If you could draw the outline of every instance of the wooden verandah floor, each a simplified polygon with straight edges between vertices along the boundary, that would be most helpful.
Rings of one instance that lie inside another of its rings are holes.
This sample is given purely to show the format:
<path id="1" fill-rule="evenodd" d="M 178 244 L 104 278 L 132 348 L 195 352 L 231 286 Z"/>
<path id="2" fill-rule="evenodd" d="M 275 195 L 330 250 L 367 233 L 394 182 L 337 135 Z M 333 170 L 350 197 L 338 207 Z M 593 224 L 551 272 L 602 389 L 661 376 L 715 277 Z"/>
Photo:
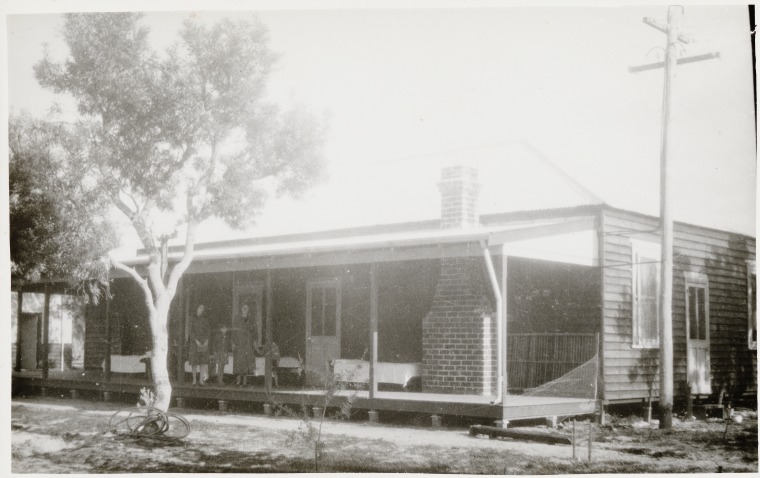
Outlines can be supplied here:
<path id="1" fill-rule="evenodd" d="M 377 391 L 372 398 L 367 390 L 338 390 L 328 405 L 337 407 L 351 397 L 353 409 L 393 412 L 406 412 L 436 415 L 447 415 L 497 420 L 511 420 L 558 416 L 570 416 L 592 414 L 598 411 L 598 401 L 589 399 L 509 395 L 504 398 L 504 405 L 493 403 L 494 397 L 488 396 L 441 394 L 398 391 Z M 127 396 L 135 400 L 141 388 L 152 386 L 143 374 L 113 374 L 107 382 L 102 371 L 50 371 L 47 379 L 43 379 L 40 371 L 13 372 L 12 391 L 14 396 L 24 394 L 40 394 L 43 388 L 48 395 L 70 395 L 72 390 L 78 394 L 104 398 L 106 394 Z M 268 391 L 258 381 L 251 386 L 241 387 L 229 384 L 219 385 L 210 381 L 202 387 L 186 383 L 173 382 L 173 406 L 178 398 L 184 399 L 185 406 L 192 407 L 196 404 L 218 401 L 299 406 L 324 406 L 325 390 L 283 384 Z"/>

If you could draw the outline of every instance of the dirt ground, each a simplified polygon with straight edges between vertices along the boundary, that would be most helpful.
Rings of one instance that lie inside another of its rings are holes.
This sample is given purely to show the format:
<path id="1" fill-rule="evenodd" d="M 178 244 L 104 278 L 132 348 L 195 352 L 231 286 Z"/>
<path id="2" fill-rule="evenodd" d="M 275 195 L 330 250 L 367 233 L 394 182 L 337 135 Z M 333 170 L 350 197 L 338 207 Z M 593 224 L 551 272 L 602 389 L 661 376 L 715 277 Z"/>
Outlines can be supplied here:
<path id="1" fill-rule="evenodd" d="M 740 411 L 743 421 L 677 421 L 672 431 L 661 431 L 637 418 L 611 417 L 607 426 L 594 426 L 591 463 L 587 462 L 589 421 L 577 422 L 577 460 L 572 459 L 572 446 L 470 436 L 466 427 L 437 429 L 339 420 L 324 420 L 319 445 L 320 454 L 316 464 L 319 472 L 395 472 L 497 474 L 632 473 L 655 472 L 758 472 L 758 449 L 757 414 L 753 411 Z M 192 432 L 182 440 L 139 438 L 109 431 L 109 419 L 115 410 L 127 405 L 91 401 L 47 398 L 27 398 L 12 401 L 11 418 L 12 473 L 20 473 L 249 472 L 315 472 L 315 430 L 319 423 L 288 416 L 270 417 L 197 410 L 175 410 L 191 422 Z M 571 436 L 569 421 L 556 432 Z M 544 426 L 533 426 L 535 432 L 549 432 Z"/>

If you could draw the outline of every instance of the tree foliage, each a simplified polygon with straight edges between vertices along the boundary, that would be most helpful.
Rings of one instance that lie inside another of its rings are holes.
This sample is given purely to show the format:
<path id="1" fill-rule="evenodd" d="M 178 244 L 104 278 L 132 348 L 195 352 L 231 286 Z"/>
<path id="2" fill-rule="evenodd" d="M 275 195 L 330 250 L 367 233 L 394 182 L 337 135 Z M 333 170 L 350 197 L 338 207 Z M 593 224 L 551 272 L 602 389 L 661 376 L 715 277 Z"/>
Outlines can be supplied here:
<path id="1" fill-rule="evenodd" d="M 94 185 L 80 180 L 83 172 L 80 160 L 83 149 L 82 136 L 67 125 L 35 120 L 25 115 L 11 117 L 9 123 L 9 197 L 11 270 L 13 282 L 38 281 L 45 278 L 66 278 L 75 283 L 91 279 L 103 279 L 107 274 L 108 264 L 102 260 L 108 251 L 117 245 L 117 240 L 107 214 L 108 202 Z"/>
<path id="2" fill-rule="evenodd" d="M 71 54 L 64 62 L 55 62 L 47 56 L 34 68 L 39 82 L 55 92 L 72 94 L 83 117 L 92 123 L 93 133 L 89 157 L 99 167 L 100 179 L 117 203 L 126 199 L 132 212 L 148 226 L 152 210 L 169 211 L 182 221 L 196 223 L 215 215 L 236 227 L 249 227 L 270 192 L 297 194 L 314 181 L 321 170 L 321 126 L 311 118 L 298 110 L 281 112 L 276 105 L 263 101 L 265 86 L 276 57 L 268 47 L 268 32 L 261 23 L 224 20 L 210 27 L 188 19 L 184 24 L 178 40 L 161 56 L 148 43 L 148 30 L 140 24 L 140 13 L 67 15 L 63 35 Z M 143 230 L 140 237 L 147 249 L 155 246 Z M 177 196 L 185 196 L 186 202 L 176 202 Z"/>
<path id="3" fill-rule="evenodd" d="M 214 215 L 234 227 L 250 227 L 267 198 L 274 194 L 299 194 L 319 178 L 322 167 L 322 125 L 301 110 L 283 110 L 265 99 L 265 87 L 277 57 L 268 46 L 268 30 L 259 22 L 224 20 L 210 27 L 193 20 L 185 21 L 176 41 L 162 54 L 152 49 L 147 28 L 141 24 L 142 15 L 134 13 L 67 14 L 62 34 L 70 54 L 60 62 L 46 54 L 35 66 L 35 75 L 42 86 L 74 98 L 80 117 L 77 129 L 81 147 L 77 156 L 83 172 L 81 182 L 93 185 L 129 218 L 148 255 L 148 265 L 139 271 L 110 256 L 112 266 L 133 278 L 143 290 L 153 341 L 153 374 L 159 408 L 167 410 L 171 392 L 166 366 L 168 312 L 180 278 L 193 260 L 196 226 Z M 180 258 L 168 258 L 168 241 L 184 225 L 184 251 Z"/>

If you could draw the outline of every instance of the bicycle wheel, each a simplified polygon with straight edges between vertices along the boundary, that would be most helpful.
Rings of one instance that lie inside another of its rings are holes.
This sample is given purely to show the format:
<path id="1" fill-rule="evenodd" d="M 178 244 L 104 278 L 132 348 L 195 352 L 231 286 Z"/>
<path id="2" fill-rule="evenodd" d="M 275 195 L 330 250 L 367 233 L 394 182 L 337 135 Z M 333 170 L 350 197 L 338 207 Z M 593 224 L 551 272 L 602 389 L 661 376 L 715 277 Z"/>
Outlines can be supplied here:
<path id="1" fill-rule="evenodd" d="M 133 433 L 144 435 L 153 435 L 165 433 L 169 428 L 169 420 L 165 412 L 153 407 L 138 408 L 137 412 L 133 415 L 136 420 L 127 421 Z"/>
<path id="2" fill-rule="evenodd" d="M 187 436 L 191 432 L 191 427 L 188 421 L 180 415 L 168 412 L 164 414 L 167 420 L 167 427 L 163 434 L 166 437 L 179 439 Z"/>
<path id="3" fill-rule="evenodd" d="M 135 420 L 134 414 L 137 411 L 133 408 L 125 408 L 117 411 L 112 415 L 109 421 L 109 430 L 116 432 L 131 432 L 133 428 L 130 424 L 130 420 Z"/>
<path id="4" fill-rule="evenodd" d="M 112 416 L 109 422 L 110 429 L 115 432 L 127 432 L 135 434 L 152 435 L 165 432 L 168 428 L 168 420 L 165 414 L 156 408 L 150 407 L 139 407 L 119 410 Z"/>

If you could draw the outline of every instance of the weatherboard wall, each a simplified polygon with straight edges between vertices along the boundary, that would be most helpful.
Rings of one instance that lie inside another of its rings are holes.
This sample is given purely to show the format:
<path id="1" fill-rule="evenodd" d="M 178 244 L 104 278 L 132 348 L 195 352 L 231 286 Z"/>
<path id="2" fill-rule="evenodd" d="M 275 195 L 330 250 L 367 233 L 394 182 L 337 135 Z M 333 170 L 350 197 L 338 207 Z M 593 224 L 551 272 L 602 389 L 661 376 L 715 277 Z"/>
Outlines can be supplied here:
<path id="1" fill-rule="evenodd" d="M 747 261 L 755 259 L 755 238 L 696 226 L 675 223 L 674 230 L 673 314 L 674 392 L 676 400 L 685 399 L 687 374 L 685 279 L 685 271 L 707 274 L 709 294 L 711 386 L 714 394 L 724 388 L 737 394 L 756 391 L 756 354 L 747 345 L 748 318 Z M 603 325 L 604 333 L 603 350 L 605 399 L 609 401 L 638 400 L 652 396 L 657 399 L 659 385 L 659 349 L 638 348 L 633 345 L 632 290 L 632 239 L 659 243 L 658 219 L 607 207 L 604 211 L 603 242 Z"/>

